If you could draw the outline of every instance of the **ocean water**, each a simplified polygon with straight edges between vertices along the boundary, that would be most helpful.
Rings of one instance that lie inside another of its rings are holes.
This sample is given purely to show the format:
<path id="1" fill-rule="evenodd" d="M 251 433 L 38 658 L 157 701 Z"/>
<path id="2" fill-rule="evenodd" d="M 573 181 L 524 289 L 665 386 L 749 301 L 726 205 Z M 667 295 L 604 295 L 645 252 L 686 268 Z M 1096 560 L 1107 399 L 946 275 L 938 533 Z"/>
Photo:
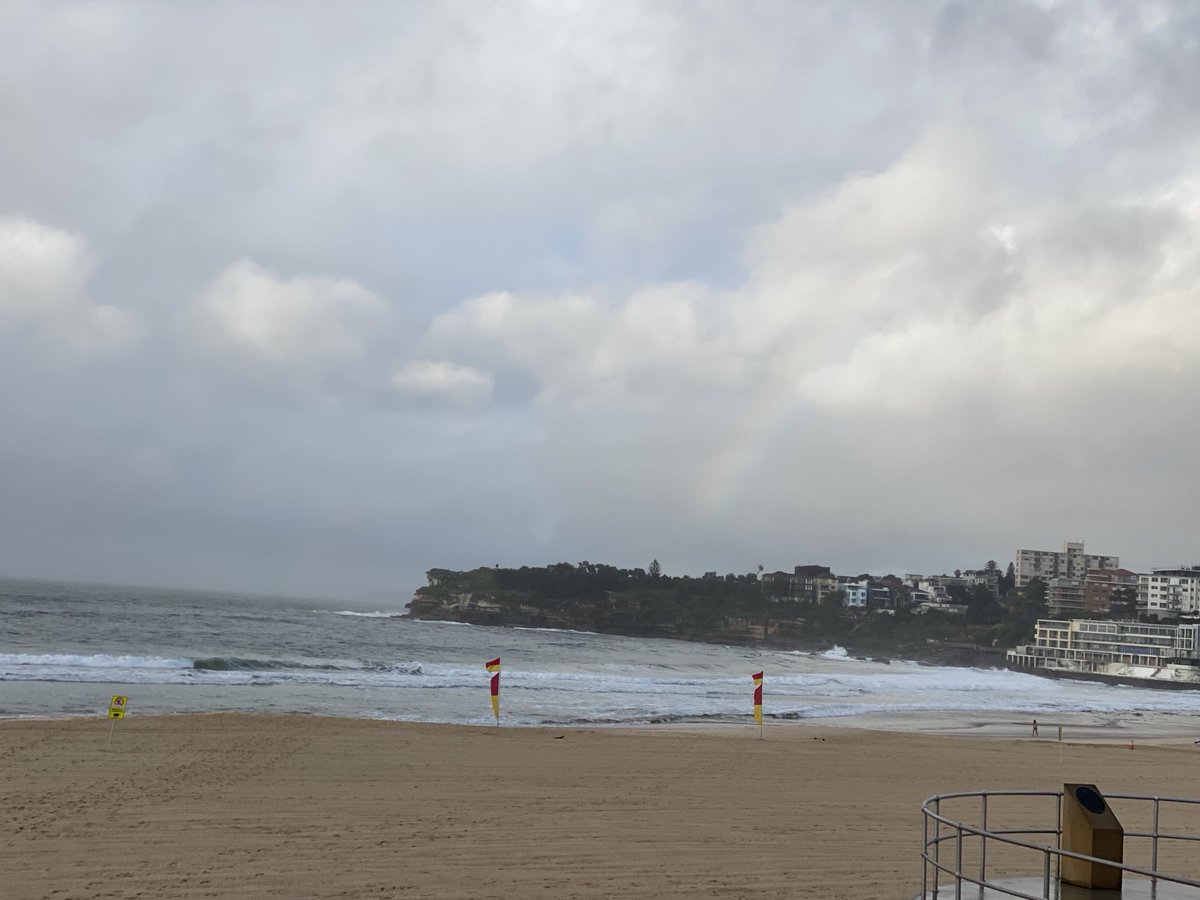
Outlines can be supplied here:
<path id="1" fill-rule="evenodd" d="M 549 630 L 473 626 L 406 620 L 400 600 L 393 608 L 360 611 L 332 602 L 171 590 L 0 580 L 0 717 L 103 715 L 112 693 L 129 695 L 129 714 L 231 710 L 298 713 L 443 723 L 492 724 L 485 660 L 502 658 L 501 705 L 505 724 L 545 726 L 751 721 L 752 673 L 765 671 L 764 712 L 767 720 L 827 719 L 926 724 L 932 717 L 967 723 L 981 719 L 1049 722 L 1066 718 L 1097 725 L 1119 725 L 1147 715 L 1188 729 L 1200 718 L 1200 691 L 1166 691 L 1047 679 L 1004 670 L 941 667 L 850 658 L 841 648 L 816 654 Z"/>

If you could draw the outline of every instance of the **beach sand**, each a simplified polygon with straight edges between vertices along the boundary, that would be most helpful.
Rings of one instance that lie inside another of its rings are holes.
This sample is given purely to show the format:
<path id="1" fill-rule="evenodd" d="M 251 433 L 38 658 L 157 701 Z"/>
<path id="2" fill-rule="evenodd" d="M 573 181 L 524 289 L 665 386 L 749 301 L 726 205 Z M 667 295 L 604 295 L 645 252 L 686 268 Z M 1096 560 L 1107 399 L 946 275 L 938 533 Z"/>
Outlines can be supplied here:
<path id="1" fill-rule="evenodd" d="M 127 718 L 117 723 L 110 751 L 108 720 L 12 720 L 0 722 L 0 897 L 5 898 L 489 898 L 912 898 L 920 890 L 921 800 L 936 793 L 980 789 L 1059 789 L 1064 781 L 1094 782 L 1106 791 L 1200 797 L 1200 751 L 1189 740 L 1130 748 L 1124 743 L 1065 743 L 1016 737 L 911 734 L 790 724 L 769 727 L 761 742 L 756 728 L 603 730 L 471 728 L 297 716 L 214 714 Z M 1011 860 L 989 849 L 990 870 L 1037 875 L 1041 861 Z M 1169 869 L 1194 876 L 1198 864 L 1186 854 Z M 1053 826 L 1053 808 L 1042 801 L 1042 820 Z M 1172 829 L 1200 832 L 1194 820 Z"/>

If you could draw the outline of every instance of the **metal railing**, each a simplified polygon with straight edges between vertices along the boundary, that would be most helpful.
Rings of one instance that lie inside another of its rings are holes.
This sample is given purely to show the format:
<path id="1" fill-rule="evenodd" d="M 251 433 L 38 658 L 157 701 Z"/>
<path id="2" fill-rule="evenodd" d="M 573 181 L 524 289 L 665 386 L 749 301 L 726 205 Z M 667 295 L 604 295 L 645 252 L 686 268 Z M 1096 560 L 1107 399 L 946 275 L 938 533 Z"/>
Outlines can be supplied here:
<path id="1" fill-rule="evenodd" d="M 961 900 L 964 883 L 1026 900 L 1047 900 L 1051 898 L 1052 870 L 1057 880 L 1063 857 L 1094 862 L 1153 880 L 1200 888 L 1200 880 L 1158 871 L 1159 843 L 1166 841 L 1200 842 L 1200 835 L 1165 833 L 1160 830 L 1160 811 L 1163 804 L 1183 804 L 1200 806 L 1200 800 L 1194 799 L 1127 794 L 1105 794 L 1106 799 L 1151 803 L 1152 826 L 1150 831 L 1125 831 L 1125 838 L 1145 838 L 1151 841 L 1151 864 L 1149 868 L 1115 862 L 1062 849 L 1062 791 L 974 791 L 936 795 L 923 802 L 922 898 L 950 894 L 938 886 L 941 876 L 946 875 L 954 879 L 953 894 L 955 900 Z M 1027 850 L 1041 857 L 1042 894 L 1030 894 L 1011 886 L 987 880 L 987 850 L 988 842 Z M 989 800 L 1002 797 L 1051 798 L 1054 804 L 1054 827 L 989 828 Z M 942 815 L 942 802 L 977 798 L 980 803 L 979 825 L 974 825 Z M 964 870 L 964 845 L 978 840 L 978 875 Z M 941 861 L 941 846 L 950 841 L 954 850 L 954 864 Z M 1018 839 L 1015 835 L 1026 837 L 1053 836 L 1054 844 Z"/>

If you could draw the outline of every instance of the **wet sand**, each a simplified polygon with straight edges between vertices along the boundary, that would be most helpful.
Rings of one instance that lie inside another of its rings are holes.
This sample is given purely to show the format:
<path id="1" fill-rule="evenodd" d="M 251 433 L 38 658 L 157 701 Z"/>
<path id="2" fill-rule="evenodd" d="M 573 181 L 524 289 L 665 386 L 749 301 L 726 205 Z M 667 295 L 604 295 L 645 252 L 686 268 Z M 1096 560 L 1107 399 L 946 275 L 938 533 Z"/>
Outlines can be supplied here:
<path id="1" fill-rule="evenodd" d="M 623 730 L 487 729 L 294 716 L 220 714 L 130 717 L 119 722 L 109 751 L 107 719 L 0 721 L 0 898 L 398 897 L 409 898 L 911 898 L 920 890 L 921 800 L 936 793 L 981 789 L 1059 789 L 1064 781 L 1094 782 L 1108 792 L 1200 796 L 1200 749 L 1184 738 L 1128 749 L 1125 739 L 1058 743 L 1051 738 L 903 733 L 792 723 L 767 728 L 765 741 L 752 726 Z M 988 852 L 995 867 L 1023 875 L 1022 862 Z"/>

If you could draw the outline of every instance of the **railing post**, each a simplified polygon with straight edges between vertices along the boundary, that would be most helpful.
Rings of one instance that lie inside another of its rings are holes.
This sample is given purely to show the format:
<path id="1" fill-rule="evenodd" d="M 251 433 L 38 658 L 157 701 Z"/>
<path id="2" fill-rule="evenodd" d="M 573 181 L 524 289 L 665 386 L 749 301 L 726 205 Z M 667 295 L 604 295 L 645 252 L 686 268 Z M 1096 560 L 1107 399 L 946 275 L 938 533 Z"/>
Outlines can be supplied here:
<path id="1" fill-rule="evenodd" d="M 923 806 L 922 811 L 923 836 L 922 845 L 922 877 L 921 875 L 922 891 L 921 896 L 922 900 L 926 900 L 928 889 L 928 873 L 929 863 L 928 858 L 929 848 L 928 831 L 929 817 L 927 808 Z"/>
<path id="2" fill-rule="evenodd" d="M 1152 880 L 1152 885 L 1157 883 L 1158 862 L 1159 824 L 1160 800 L 1158 796 L 1155 796 L 1153 810 L 1152 849 L 1152 864 L 1151 868 L 1155 872 L 1155 876 Z"/>
<path id="3" fill-rule="evenodd" d="M 956 855 L 955 878 L 955 900 L 961 900 L 962 896 L 963 860 L 962 824 L 958 823 L 956 827 Z"/>
<path id="4" fill-rule="evenodd" d="M 1043 897 L 1047 900 L 1051 897 L 1050 889 L 1051 877 L 1051 852 L 1048 847 L 1044 852 L 1043 893 Z"/>
<path id="5" fill-rule="evenodd" d="M 941 825 L 940 808 L 940 797 L 935 798 L 934 819 L 935 828 L 934 851 L 934 873 L 933 900 L 937 900 L 939 887 L 941 870 L 940 865 L 940 829 Z"/>
<path id="6" fill-rule="evenodd" d="M 986 882 L 986 857 L 987 841 L 986 834 L 980 834 L 980 855 L 979 878 L 981 882 Z M 981 831 L 988 832 L 988 795 L 985 791 L 981 796 L 982 807 L 981 824 Z"/>
<path id="7" fill-rule="evenodd" d="M 1062 850 L 1062 795 L 1059 791 L 1056 795 L 1056 848 Z M 1062 859 L 1061 855 L 1055 854 L 1055 878 L 1061 878 L 1061 869 Z"/>

